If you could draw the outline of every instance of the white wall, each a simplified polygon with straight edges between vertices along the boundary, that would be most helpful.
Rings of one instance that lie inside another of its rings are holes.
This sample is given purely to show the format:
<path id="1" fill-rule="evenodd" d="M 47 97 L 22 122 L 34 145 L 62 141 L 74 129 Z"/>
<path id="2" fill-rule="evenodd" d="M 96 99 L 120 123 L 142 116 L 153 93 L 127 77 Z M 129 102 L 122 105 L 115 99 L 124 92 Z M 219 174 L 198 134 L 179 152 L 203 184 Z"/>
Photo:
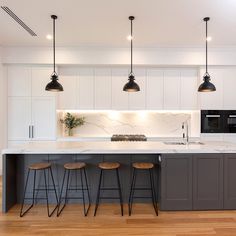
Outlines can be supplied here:
<path id="1" fill-rule="evenodd" d="M 130 48 L 91 48 L 57 47 L 56 56 L 57 64 L 72 65 L 130 65 Z M 138 65 L 159 66 L 199 66 L 205 64 L 205 48 L 134 48 L 134 64 Z M 52 64 L 52 49 L 49 47 L 5 47 L 3 50 L 3 63 L 38 64 Z M 236 65 L 236 48 L 213 48 L 209 47 L 209 65 L 215 65 L 219 66 L 230 65 Z"/>
<path id="2" fill-rule="evenodd" d="M 0 154 L 2 150 L 2 149 L 6 147 L 7 140 L 6 135 L 6 101 L 7 97 L 6 88 L 6 82 L 4 78 L 4 67 L 3 67 L 1 58 L 2 52 L 1 47 L 0 50 Z M 2 172 L 2 158 L 1 158 L 0 159 L 0 176 Z M 0 156 L 1 157 L 1 155 Z"/>

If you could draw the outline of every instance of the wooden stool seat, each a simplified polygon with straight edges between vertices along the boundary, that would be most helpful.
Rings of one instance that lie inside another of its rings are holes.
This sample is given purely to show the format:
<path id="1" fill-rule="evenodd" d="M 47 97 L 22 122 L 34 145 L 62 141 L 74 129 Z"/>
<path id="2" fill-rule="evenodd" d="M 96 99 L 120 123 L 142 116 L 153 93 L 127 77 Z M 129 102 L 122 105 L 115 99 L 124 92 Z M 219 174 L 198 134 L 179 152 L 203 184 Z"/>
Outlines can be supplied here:
<path id="1" fill-rule="evenodd" d="M 44 162 L 46 163 L 37 163 L 29 165 L 29 169 L 34 170 L 42 170 L 47 169 L 51 167 L 51 163 L 50 163 Z"/>
<path id="2" fill-rule="evenodd" d="M 110 170 L 114 169 L 118 169 L 120 166 L 121 165 L 117 162 L 101 162 L 103 163 L 99 163 L 98 167 L 101 169 Z"/>
<path id="3" fill-rule="evenodd" d="M 144 170 L 148 169 L 152 169 L 154 166 L 154 164 L 153 163 L 149 163 L 141 162 L 139 163 L 134 163 L 132 164 L 133 168 L 140 169 L 146 169 Z"/>
<path id="4" fill-rule="evenodd" d="M 74 163 L 66 163 L 64 166 L 65 169 L 70 170 L 75 170 L 84 168 L 86 165 L 85 163 L 81 162 L 78 162 Z"/>

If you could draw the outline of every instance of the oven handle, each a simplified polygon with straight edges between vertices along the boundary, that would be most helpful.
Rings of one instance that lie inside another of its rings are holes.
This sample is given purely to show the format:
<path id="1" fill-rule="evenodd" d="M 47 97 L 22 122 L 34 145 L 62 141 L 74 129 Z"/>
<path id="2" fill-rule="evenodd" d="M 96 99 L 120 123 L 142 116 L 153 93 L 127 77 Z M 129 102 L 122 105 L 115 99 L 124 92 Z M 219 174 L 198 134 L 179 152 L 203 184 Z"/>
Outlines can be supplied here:
<path id="1" fill-rule="evenodd" d="M 218 118 L 222 116 L 219 115 L 206 115 L 207 118 Z"/>
<path id="2" fill-rule="evenodd" d="M 236 115 L 229 115 L 229 118 L 236 118 Z"/>

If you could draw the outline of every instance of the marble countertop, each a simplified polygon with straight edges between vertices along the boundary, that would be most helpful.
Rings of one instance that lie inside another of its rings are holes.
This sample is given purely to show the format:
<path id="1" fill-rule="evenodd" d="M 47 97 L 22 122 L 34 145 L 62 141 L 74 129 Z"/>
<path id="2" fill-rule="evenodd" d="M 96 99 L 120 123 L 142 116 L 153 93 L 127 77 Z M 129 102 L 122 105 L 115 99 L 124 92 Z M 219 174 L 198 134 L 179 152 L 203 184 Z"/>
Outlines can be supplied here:
<path id="1" fill-rule="evenodd" d="M 236 153 L 236 144 L 228 142 L 206 142 L 202 145 L 198 144 L 184 145 L 174 145 L 166 144 L 162 142 L 158 141 L 136 142 L 122 142 L 100 141 L 88 142 L 84 141 L 82 142 L 74 141 L 69 142 L 63 141 L 41 141 L 39 142 L 33 141 L 25 144 L 2 150 L 2 154 L 151 154 L 174 153 Z"/>

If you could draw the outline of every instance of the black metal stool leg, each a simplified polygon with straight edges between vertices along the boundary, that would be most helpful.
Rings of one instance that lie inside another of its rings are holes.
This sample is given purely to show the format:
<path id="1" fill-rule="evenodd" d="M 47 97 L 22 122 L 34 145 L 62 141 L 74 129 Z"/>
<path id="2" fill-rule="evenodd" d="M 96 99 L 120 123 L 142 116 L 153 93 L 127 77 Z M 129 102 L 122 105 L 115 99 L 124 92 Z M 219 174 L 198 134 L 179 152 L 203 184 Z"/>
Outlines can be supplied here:
<path id="1" fill-rule="evenodd" d="M 103 172 L 102 168 L 100 172 L 99 182 L 97 194 L 96 203 L 95 207 L 94 216 L 96 216 L 97 211 L 99 203 L 100 195 L 100 191 L 102 179 Z"/>
<path id="2" fill-rule="evenodd" d="M 83 179 L 82 174 L 82 170 L 81 169 L 79 170 L 80 172 L 81 185 L 82 191 L 82 195 L 83 205 L 84 211 L 84 215 L 87 216 L 85 203 L 84 188 Z"/>
<path id="3" fill-rule="evenodd" d="M 46 174 L 46 170 L 43 170 L 44 174 L 45 186 L 45 191 L 46 195 L 47 207 L 48 217 L 51 217 L 49 210 L 49 206 L 48 193 L 47 183 Z"/>
<path id="4" fill-rule="evenodd" d="M 119 193 L 120 202 L 121 210 L 121 214 L 123 217 L 123 202 L 121 188 L 120 180 L 119 175 L 119 171 L 120 170 L 116 169 L 117 180 Z"/>
<path id="5" fill-rule="evenodd" d="M 87 174 L 85 168 L 83 168 L 85 179 L 87 192 L 88 196 L 89 206 L 89 208 L 91 204 L 91 200 L 88 186 Z"/>
<path id="6" fill-rule="evenodd" d="M 60 211 L 60 206 L 62 198 L 62 195 L 64 187 L 65 180 L 66 174 L 66 170 L 65 168 L 64 172 L 62 184 L 61 191 L 60 193 L 58 205 L 57 216 L 59 216 L 63 209 L 63 207 Z"/>
<path id="7" fill-rule="evenodd" d="M 153 170 L 151 169 L 149 169 L 150 181 L 152 196 L 152 200 L 154 209 L 157 216 L 158 216 L 158 211 L 156 197 L 154 182 L 153 174 Z"/>
<path id="8" fill-rule="evenodd" d="M 20 217 L 22 217 L 32 208 L 34 204 L 34 199 L 32 203 L 24 213 L 23 210 L 25 199 L 26 192 L 27 188 L 28 182 L 30 171 L 30 169 L 28 169 L 27 178 L 26 177 L 26 182 L 24 190 L 22 205 L 21 206 Z M 33 191 L 33 195 L 34 197 L 34 193 Z"/>
<path id="9" fill-rule="evenodd" d="M 134 167 L 133 172 L 133 177 L 132 181 L 130 194 L 129 205 L 129 214 L 131 217 L 132 209 L 133 201 L 135 189 L 136 181 L 136 170 Z"/>
<path id="10" fill-rule="evenodd" d="M 59 206 L 57 193 L 55 183 L 53 176 L 52 170 L 50 166 L 49 170 L 49 174 L 50 173 L 53 185 L 53 187 L 56 199 L 56 205 L 54 209 L 52 211 L 50 215 L 52 215 L 58 207 Z"/>

